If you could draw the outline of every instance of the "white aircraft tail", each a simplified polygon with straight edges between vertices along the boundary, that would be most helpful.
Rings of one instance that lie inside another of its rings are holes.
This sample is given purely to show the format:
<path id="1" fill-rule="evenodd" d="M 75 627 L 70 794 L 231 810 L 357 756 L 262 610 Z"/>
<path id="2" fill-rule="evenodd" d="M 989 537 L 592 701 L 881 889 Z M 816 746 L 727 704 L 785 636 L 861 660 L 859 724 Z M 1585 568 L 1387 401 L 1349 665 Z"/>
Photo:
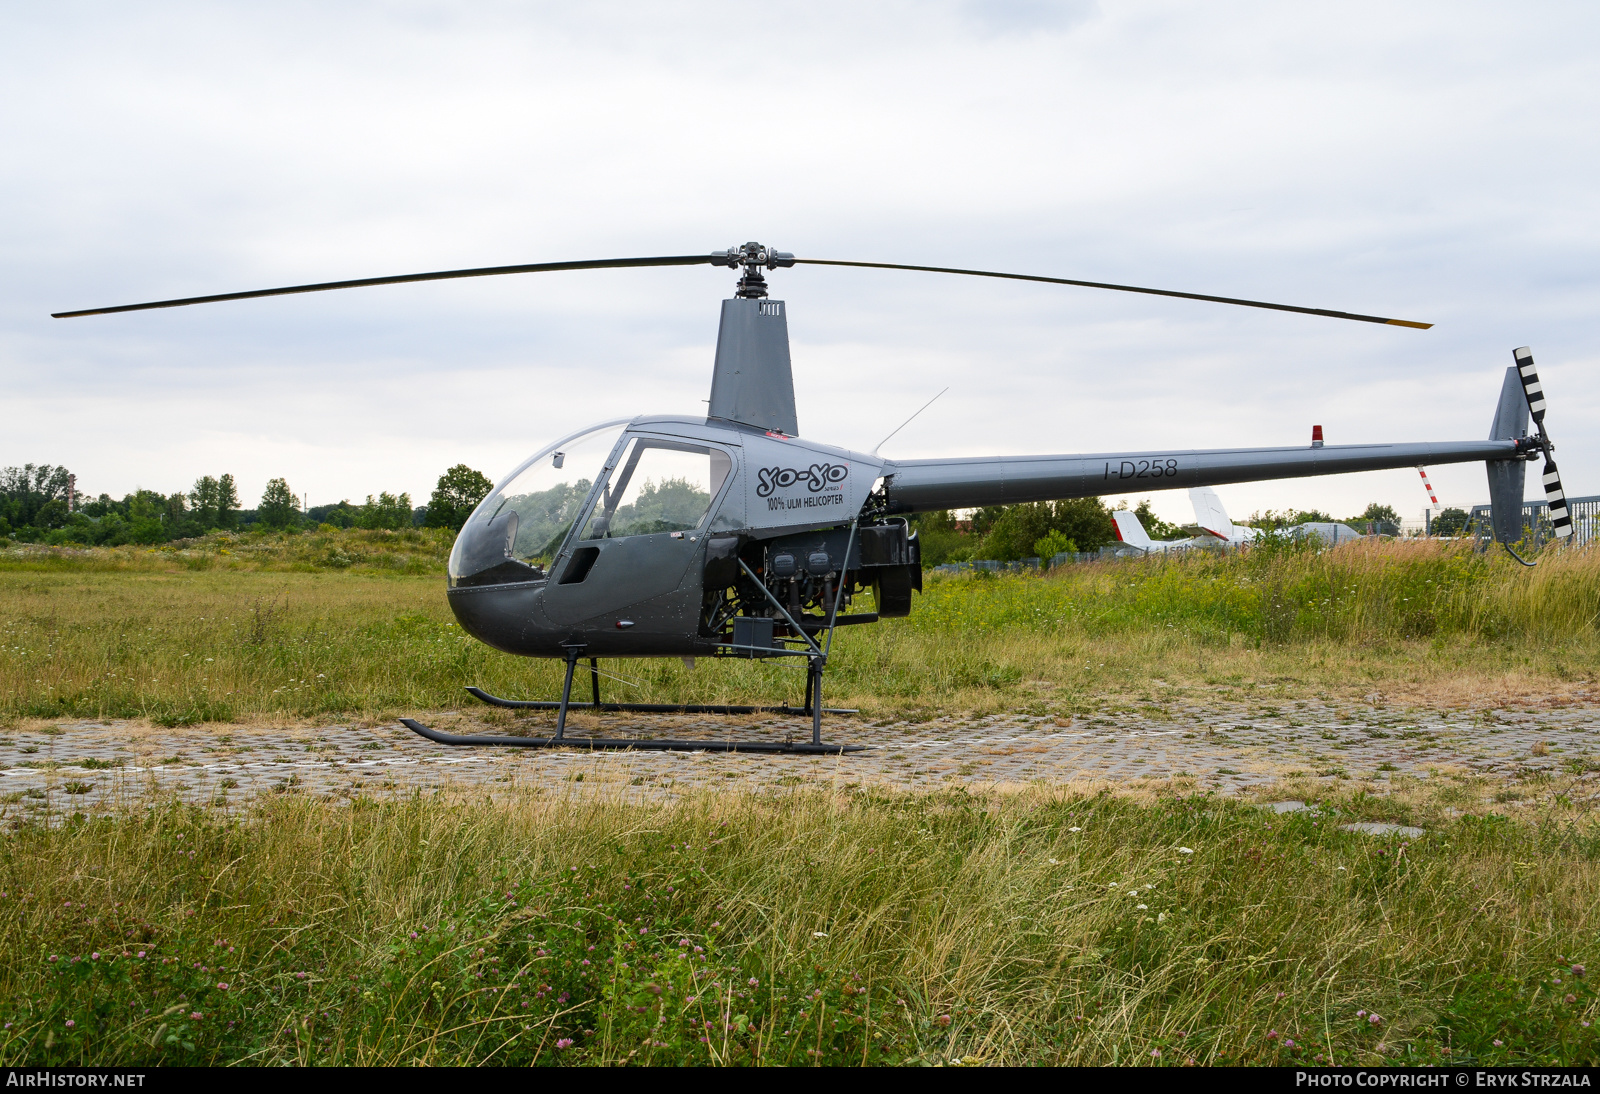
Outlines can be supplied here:
<path id="1" fill-rule="evenodd" d="M 1237 538 L 1237 533 L 1220 500 L 1210 487 L 1190 488 L 1189 495 L 1194 508 L 1196 523 L 1199 527 L 1212 535 L 1222 539 L 1231 541 Z"/>
<path id="2" fill-rule="evenodd" d="M 1153 546 L 1153 542 L 1135 514 L 1128 510 L 1116 510 L 1112 514 L 1118 539 L 1122 542 L 1138 547 L 1147 549 Z"/>

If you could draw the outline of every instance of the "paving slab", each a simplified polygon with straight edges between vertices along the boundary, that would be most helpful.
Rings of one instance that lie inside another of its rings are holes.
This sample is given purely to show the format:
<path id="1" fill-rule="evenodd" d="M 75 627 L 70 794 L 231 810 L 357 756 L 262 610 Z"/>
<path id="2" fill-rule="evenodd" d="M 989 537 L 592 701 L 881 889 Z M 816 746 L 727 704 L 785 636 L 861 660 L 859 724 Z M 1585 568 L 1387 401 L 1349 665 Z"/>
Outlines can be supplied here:
<path id="1" fill-rule="evenodd" d="M 872 746 L 864 753 L 830 756 L 453 747 L 434 744 L 395 724 L 275 728 L 263 724 L 165 729 L 128 722 L 72 721 L 0 732 L 0 818 L 99 810 L 149 793 L 176 795 L 186 801 L 237 802 L 272 793 L 307 793 L 345 797 L 465 786 L 557 788 L 591 779 L 628 798 L 644 800 L 704 787 L 777 788 L 811 782 L 905 790 L 1045 784 L 1135 784 L 1178 779 L 1202 791 L 1237 794 L 1259 791 L 1289 776 L 1333 784 L 1358 783 L 1380 793 L 1393 779 L 1462 776 L 1524 782 L 1558 774 L 1575 780 L 1569 799 L 1590 809 L 1600 805 L 1600 705 L 1545 710 L 1423 710 L 1305 700 L 1266 705 L 1217 700 L 1069 718 L 1034 714 L 938 717 L 919 721 L 838 717 L 824 722 L 827 741 Z M 568 734 L 643 738 L 809 740 L 808 719 L 620 714 L 581 718 Z M 452 733 L 551 733 L 550 717 L 496 718 L 474 710 L 436 715 L 427 721 Z"/>

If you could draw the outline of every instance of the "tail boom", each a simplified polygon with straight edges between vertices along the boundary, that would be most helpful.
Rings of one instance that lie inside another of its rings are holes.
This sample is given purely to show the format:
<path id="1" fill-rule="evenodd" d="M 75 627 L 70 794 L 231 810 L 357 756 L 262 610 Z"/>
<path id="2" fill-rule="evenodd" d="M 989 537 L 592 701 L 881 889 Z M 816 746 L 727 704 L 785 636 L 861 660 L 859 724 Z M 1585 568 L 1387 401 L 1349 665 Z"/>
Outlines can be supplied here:
<path id="1" fill-rule="evenodd" d="M 883 469 L 889 512 L 904 513 L 1100 496 L 1136 489 L 1163 490 L 1466 462 L 1487 462 L 1490 466 L 1527 458 L 1534 448 L 1523 438 L 1506 438 L 1480 441 L 1174 451 L 888 461 Z"/>

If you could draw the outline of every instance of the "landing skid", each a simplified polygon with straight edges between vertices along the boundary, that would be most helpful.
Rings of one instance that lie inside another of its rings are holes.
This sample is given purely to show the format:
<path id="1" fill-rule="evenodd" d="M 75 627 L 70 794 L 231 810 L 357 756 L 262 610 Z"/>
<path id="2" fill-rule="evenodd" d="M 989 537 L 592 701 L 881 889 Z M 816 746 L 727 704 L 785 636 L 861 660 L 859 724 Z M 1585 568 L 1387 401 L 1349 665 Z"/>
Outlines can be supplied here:
<path id="1" fill-rule="evenodd" d="M 487 704 L 504 708 L 558 711 L 556 733 L 550 738 L 452 734 L 432 729 L 411 718 L 399 719 L 404 726 L 428 740 L 448 746 L 495 746 L 540 748 L 571 747 L 594 750 L 689 751 L 701 752 L 838 755 L 863 751 L 868 746 L 824 744 L 820 739 L 821 714 L 858 714 L 854 708 L 820 708 L 822 658 L 813 658 L 808 668 L 806 707 L 673 704 L 620 704 L 600 702 L 598 659 L 589 658 L 593 702 L 572 702 L 571 694 L 574 675 L 583 646 L 566 646 L 566 669 L 560 702 L 513 700 L 496 697 L 472 685 L 465 690 Z M 813 725 L 811 742 L 736 741 L 701 741 L 662 739 L 565 737 L 567 713 L 573 711 L 703 714 L 744 714 L 767 713 L 812 717 Z"/>
<path id="2" fill-rule="evenodd" d="M 400 723 L 425 738 L 440 744 L 455 746 L 501 746 L 539 748 L 555 748 L 566 747 L 595 750 L 684 751 L 702 752 L 835 755 L 864 751 L 867 746 L 779 742 L 739 741 L 702 741 L 654 739 L 559 737 L 546 738 L 451 734 L 432 729 L 410 718 L 402 718 Z"/>

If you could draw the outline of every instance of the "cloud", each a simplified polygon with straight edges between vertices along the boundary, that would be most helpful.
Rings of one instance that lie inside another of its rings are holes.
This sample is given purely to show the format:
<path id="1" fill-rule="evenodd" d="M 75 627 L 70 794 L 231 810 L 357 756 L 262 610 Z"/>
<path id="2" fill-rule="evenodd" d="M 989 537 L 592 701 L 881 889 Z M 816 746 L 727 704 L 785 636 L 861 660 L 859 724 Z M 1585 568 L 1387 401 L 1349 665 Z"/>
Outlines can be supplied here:
<path id="1" fill-rule="evenodd" d="M 0 463 L 66 463 L 90 490 L 182 489 L 200 474 L 233 471 L 248 502 L 277 474 L 317 502 L 403 489 L 424 496 L 442 469 L 462 460 L 495 476 L 556 435 L 619 412 L 695 410 L 707 393 L 718 303 L 733 279 L 712 269 L 593 272 L 393 287 L 61 322 L 45 317 L 64 308 L 354 276 L 538 260 L 709 250 L 753 238 L 813 256 L 1006 269 L 1258 298 L 1435 321 L 1427 333 L 1097 292 L 902 273 L 800 268 L 773 275 L 774 294 L 789 301 L 802 430 L 821 439 L 868 448 L 943 385 L 953 389 L 884 449 L 897 456 L 1303 443 L 1318 422 L 1333 442 L 1484 437 L 1510 348 L 1531 343 L 1541 364 L 1569 491 L 1600 494 L 1596 353 L 1597 89 L 1587 51 L 1600 17 L 1589 6 L 1353 5 L 1333 11 L 1281 5 L 760 5 L 566 5 L 406 3 L 343 5 L 68 4 L 17 8 L 0 17 L 0 202 L 0 379 L 8 397 Z M 1295 505 L 1354 512 L 1376 498 L 1414 515 L 1426 504 L 1414 472 L 1232 487 L 1221 492 L 1232 511 Z M 1447 504 L 1484 500 L 1481 467 L 1430 469 Z M 1182 496 L 1157 499 L 1165 516 L 1188 516 Z"/>

